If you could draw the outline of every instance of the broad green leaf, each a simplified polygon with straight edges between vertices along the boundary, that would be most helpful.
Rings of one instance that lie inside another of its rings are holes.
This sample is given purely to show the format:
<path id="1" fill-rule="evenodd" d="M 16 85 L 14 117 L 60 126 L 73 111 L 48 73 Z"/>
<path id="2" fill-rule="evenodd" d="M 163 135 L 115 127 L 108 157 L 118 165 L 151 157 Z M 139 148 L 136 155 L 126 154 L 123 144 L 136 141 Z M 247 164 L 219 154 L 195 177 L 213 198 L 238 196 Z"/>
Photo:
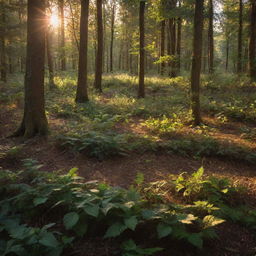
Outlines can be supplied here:
<path id="1" fill-rule="evenodd" d="M 159 223 L 157 227 L 157 230 L 158 236 L 160 239 L 165 237 L 171 234 L 172 232 L 172 228 L 168 225 L 164 223 Z"/>
<path id="2" fill-rule="evenodd" d="M 97 218 L 99 214 L 99 206 L 97 205 L 88 205 L 90 204 L 86 205 L 83 207 L 83 209 L 87 214 Z"/>
<path id="3" fill-rule="evenodd" d="M 59 243 L 58 242 L 53 234 L 49 232 L 45 232 L 42 237 L 43 238 L 39 239 L 39 243 L 47 247 L 51 247 L 55 248 L 58 247 Z"/>
<path id="4" fill-rule="evenodd" d="M 127 227 L 128 228 L 134 231 L 138 223 L 138 221 L 136 217 L 134 216 L 131 217 L 126 219 L 125 218 L 124 222 Z"/>
<path id="5" fill-rule="evenodd" d="M 197 217 L 196 217 L 192 214 L 181 214 L 177 216 L 178 219 L 181 223 L 186 224 L 192 224 L 193 221 L 197 219 Z"/>
<path id="6" fill-rule="evenodd" d="M 225 222 L 225 220 L 218 218 L 212 215 L 208 215 L 204 217 L 203 222 L 204 228 L 207 228 L 215 226 L 220 224 L 224 222 Z"/>
<path id="7" fill-rule="evenodd" d="M 203 241 L 201 237 L 201 234 L 199 233 L 195 233 L 193 234 L 189 234 L 188 239 L 189 242 L 196 247 L 200 249 L 202 249 L 203 245 Z"/>
<path id="8" fill-rule="evenodd" d="M 36 207 L 37 206 L 45 203 L 48 199 L 47 197 L 37 197 L 39 198 L 34 198 L 33 203 Z"/>
<path id="9" fill-rule="evenodd" d="M 123 224 L 119 222 L 117 222 L 115 223 L 108 228 L 104 237 L 107 238 L 116 237 L 120 235 L 126 228 L 127 227 Z"/>
<path id="10" fill-rule="evenodd" d="M 63 218 L 64 225 L 67 230 L 68 230 L 74 227 L 78 221 L 79 219 L 79 215 L 75 212 L 69 212 L 71 213 L 67 213 Z"/>

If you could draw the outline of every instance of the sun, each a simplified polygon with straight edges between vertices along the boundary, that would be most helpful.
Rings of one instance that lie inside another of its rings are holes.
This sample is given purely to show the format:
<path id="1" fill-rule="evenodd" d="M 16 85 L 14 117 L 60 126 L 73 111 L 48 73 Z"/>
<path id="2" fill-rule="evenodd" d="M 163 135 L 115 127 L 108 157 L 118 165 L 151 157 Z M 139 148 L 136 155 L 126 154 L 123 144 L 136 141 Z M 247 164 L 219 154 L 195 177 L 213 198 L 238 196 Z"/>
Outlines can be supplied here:
<path id="1" fill-rule="evenodd" d="M 58 27 L 59 25 L 59 20 L 58 15 L 54 14 L 53 13 L 50 17 L 50 25 L 54 27 Z"/>

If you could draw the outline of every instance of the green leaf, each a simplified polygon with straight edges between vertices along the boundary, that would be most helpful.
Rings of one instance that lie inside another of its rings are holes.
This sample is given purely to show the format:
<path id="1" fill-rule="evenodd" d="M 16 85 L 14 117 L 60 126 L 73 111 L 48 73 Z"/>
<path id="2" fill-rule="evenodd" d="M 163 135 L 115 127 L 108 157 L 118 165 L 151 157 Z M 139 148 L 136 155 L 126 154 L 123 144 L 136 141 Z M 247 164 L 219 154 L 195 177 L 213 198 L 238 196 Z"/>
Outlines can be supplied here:
<path id="1" fill-rule="evenodd" d="M 64 225 L 67 230 L 68 230 L 74 227 L 78 221 L 79 219 L 79 215 L 75 212 L 69 212 L 71 213 L 67 213 L 63 218 Z"/>
<path id="2" fill-rule="evenodd" d="M 191 244 L 200 249 L 202 249 L 203 245 L 203 241 L 201 237 L 201 234 L 199 233 L 193 233 L 195 234 L 191 234 L 188 236 L 188 240 Z"/>
<path id="3" fill-rule="evenodd" d="M 132 216 L 132 217 L 125 219 L 124 222 L 127 227 L 128 228 L 134 231 L 138 223 L 138 221 L 136 217 L 137 216 Z"/>
<path id="4" fill-rule="evenodd" d="M 127 227 L 123 224 L 119 222 L 117 222 L 115 223 L 108 228 L 108 230 L 107 230 L 105 235 L 104 238 L 108 238 L 115 237 L 119 236 L 126 228 Z"/>
<path id="5" fill-rule="evenodd" d="M 197 217 L 196 217 L 192 214 L 181 214 L 177 216 L 178 219 L 181 223 L 186 224 L 192 224 L 193 221 L 197 219 Z"/>
<path id="6" fill-rule="evenodd" d="M 157 231 L 159 239 L 160 239 L 167 236 L 172 233 L 172 228 L 168 225 L 163 223 L 159 223 L 157 227 Z"/>
<path id="7" fill-rule="evenodd" d="M 204 217 L 203 222 L 204 228 L 207 228 L 215 226 L 220 224 L 224 222 L 225 222 L 225 220 L 218 218 L 212 215 L 208 215 Z"/>
<path id="8" fill-rule="evenodd" d="M 84 211 L 89 215 L 93 216 L 93 217 L 97 218 L 99 214 L 99 206 L 97 205 L 91 205 L 87 204 L 89 205 L 85 205 L 83 208 Z"/>
<path id="9" fill-rule="evenodd" d="M 44 203 L 49 199 L 45 197 L 37 197 L 39 198 L 34 198 L 33 203 L 35 206 L 36 206 L 40 205 Z"/>
<path id="10" fill-rule="evenodd" d="M 45 232 L 42 236 L 42 237 L 43 238 L 39 239 L 39 243 L 47 247 L 51 247 L 55 248 L 59 246 L 59 244 L 55 237 L 52 233 L 48 232 Z"/>

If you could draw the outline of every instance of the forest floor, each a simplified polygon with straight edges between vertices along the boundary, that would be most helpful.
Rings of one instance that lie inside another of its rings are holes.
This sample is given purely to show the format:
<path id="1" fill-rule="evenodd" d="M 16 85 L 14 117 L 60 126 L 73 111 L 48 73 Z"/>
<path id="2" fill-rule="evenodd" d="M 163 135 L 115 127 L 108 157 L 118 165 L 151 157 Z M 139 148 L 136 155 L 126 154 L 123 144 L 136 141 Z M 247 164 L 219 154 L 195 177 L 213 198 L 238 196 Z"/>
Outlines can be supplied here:
<path id="1" fill-rule="evenodd" d="M 88 104 L 75 105 L 74 101 L 75 87 L 76 82 L 72 73 L 61 74 L 56 79 L 57 89 L 46 91 L 46 108 L 51 132 L 47 139 L 35 138 L 25 141 L 21 138 L 7 138 L 18 126 L 22 118 L 23 100 L 22 75 L 14 75 L 7 84 L 0 84 L 0 168 L 14 170 L 20 169 L 23 160 L 28 158 L 37 160 L 47 171 L 61 170 L 65 172 L 74 167 L 79 167 L 79 175 L 88 180 L 98 180 L 115 186 L 128 187 L 133 183 L 137 173 L 143 173 L 147 182 L 163 179 L 171 174 L 178 174 L 185 172 L 191 173 L 203 166 L 207 175 L 214 175 L 231 179 L 235 184 L 239 184 L 248 188 L 248 204 L 256 206 L 256 87 L 250 86 L 245 78 L 241 79 L 230 75 L 210 77 L 203 77 L 202 90 L 202 108 L 204 125 L 197 127 L 191 127 L 191 114 L 189 110 L 189 83 L 188 79 L 180 77 L 173 79 L 154 77 L 146 78 L 146 99 L 137 100 L 136 95 L 136 79 L 132 76 L 124 74 L 105 75 L 103 81 L 103 95 L 97 95 L 90 90 L 91 100 Z M 214 255 L 255 255 L 256 248 L 256 238 L 250 231 L 235 224 L 219 228 L 220 238 Z M 112 255 L 101 252 L 89 253 L 85 255 Z"/>

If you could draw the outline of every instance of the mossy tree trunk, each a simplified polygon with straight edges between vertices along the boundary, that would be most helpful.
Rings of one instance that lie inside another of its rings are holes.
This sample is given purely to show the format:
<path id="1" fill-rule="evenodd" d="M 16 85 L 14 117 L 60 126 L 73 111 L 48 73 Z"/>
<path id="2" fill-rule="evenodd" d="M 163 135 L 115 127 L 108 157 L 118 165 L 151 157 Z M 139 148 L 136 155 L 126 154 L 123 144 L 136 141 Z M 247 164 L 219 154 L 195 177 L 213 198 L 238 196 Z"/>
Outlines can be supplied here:
<path id="1" fill-rule="evenodd" d="M 200 99 L 200 79 L 201 67 L 202 45 L 203 22 L 204 18 L 203 16 L 204 4 L 204 0 L 196 0 L 195 7 L 194 25 L 193 48 L 192 64 L 191 75 L 191 98 L 192 110 L 193 124 L 198 126 L 201 122 Z"/>
<path id="2" fill-rule="evenodd" d="M 81 6 L 80 27 L 80 40 L 79 57 L 78 78 L 76 97 L 76 102 L 81 103 L 86 102 L 90 99 L 88 98 L 87 85 L 87 62 L 88 40 L 88 27 L 89 5 L 89 0 L 81 0 Z"/>
<path id="3" fill-rule="evenodd" d="M 23 120 L 19 128 L 13 136 L 23 136 L 27 138 L 33 137 L 37 134 L 42 135 L 46 135 L 48 131 L 48 126 L 45 111 L 44 88 L 44 75 L 45 53 L 45 47 L 47 23 L 45 12 L 45 0 L 28 0 L 27 38 L 26 72 L 25 77 L 25 99 Z"/>

